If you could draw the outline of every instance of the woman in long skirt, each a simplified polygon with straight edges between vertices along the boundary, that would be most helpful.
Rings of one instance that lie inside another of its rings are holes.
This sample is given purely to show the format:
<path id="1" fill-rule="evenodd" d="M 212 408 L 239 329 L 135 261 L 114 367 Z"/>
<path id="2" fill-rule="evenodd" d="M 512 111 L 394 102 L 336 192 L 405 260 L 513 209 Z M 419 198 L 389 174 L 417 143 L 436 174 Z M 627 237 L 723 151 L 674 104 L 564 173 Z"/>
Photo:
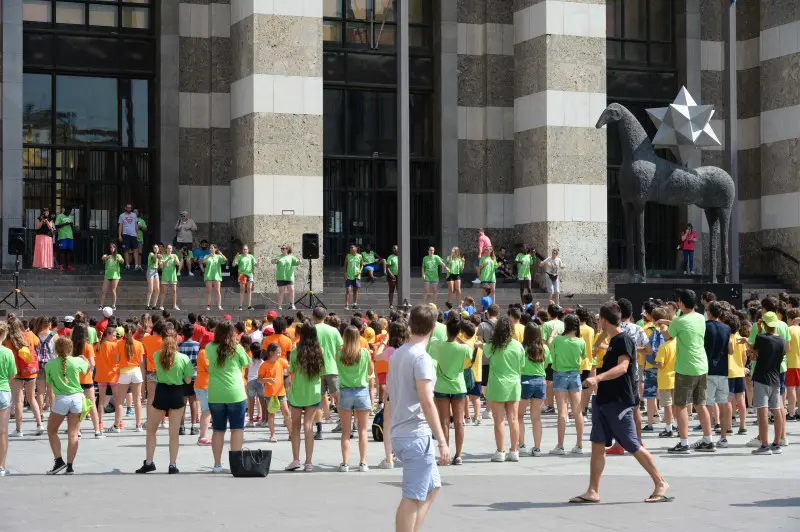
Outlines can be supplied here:
<path id="1" fill-rule="evenodd" d="M 54 225 L 50 217 L 49 209 L 45 208 L 35 222 L 36 235 L 33 262 L 33 267 L 41 269 L 53 269 L 53 242 L 52 233 Z"/>

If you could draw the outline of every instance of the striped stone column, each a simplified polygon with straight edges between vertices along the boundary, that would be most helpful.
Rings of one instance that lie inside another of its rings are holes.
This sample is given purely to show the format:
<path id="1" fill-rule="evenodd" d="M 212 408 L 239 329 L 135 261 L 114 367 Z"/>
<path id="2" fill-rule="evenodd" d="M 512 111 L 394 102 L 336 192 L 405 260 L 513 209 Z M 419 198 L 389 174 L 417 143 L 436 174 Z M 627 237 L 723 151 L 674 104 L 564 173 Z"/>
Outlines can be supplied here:
<path id="1" fill-rule="evenodd" d="M 275 0 L 264 2 L 234 0 L 231 5 L 231 59 L 232 71 L 230 115 L 233 162 L 230 196 L 231 233 L 248 244 L 258 260 L 256 290 L 275 292 L 274 267 L 268 263 L 270 258 L 278 256 L 280 244 L 289 244 L 299 256 L 302 233 L 317 233 L 322 244 L 323 181 L 322 174 L 323 148 L 322 36 L 322 0 Z M 322 289 L 322 260 L 314 261 L 315 289 Z M 308 267 L 304 263 L 297 273 L 297 291 L 302 290 Z"/>
<path id="2" fill-rule="evenodd" d="M 514 223 L 518 242 L 535 246 L 540 254 L 549 255 L 551 248 L 558 247 L 567 268 L 563 276 L 564 291 L 578 293 L 607 293 L 607 152 L 606 131 L 595 129 L 595 123 L 606 106 L 606 0 L 557 1 L 551 0 L 521 0 L 515 3 L 514 24 L 514 179 Z"/>

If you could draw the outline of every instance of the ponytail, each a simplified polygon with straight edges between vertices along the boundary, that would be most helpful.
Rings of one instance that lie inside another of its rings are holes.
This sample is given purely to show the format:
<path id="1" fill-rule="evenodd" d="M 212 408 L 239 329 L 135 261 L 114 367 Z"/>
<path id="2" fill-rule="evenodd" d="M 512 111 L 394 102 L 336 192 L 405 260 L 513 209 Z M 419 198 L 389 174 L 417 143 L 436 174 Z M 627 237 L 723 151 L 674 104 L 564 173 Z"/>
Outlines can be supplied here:
<path id="1" fill-rule="evenodd" d="M 134 346 L 134 341 L 133 336 L 135 332 L 135 327 L 131 324 L 126 324 L 124 328 L 125 330 L 125 349 L 126 355 L 128 362 L 132 362 L 134 358 L 135 353 Z"/>
<path id="2" fill-rule="evenodd" d="M 67 374 L 67 358 L 72 353 L 73 345 L 72 341 L 67 337 L 62 336 L 56 339 L 54 347 L 57 355 L 61 359 L 62 372 L 62 376 L 65 383 L 68 383 Z"/>
<path id="3" fill-rule="evenodd" d="M 177 341 L 175 335 L 170 334 L 164 337 L 161 349 L 159 355 L 159 362 L 164 370 L 169 371 L 172 367 L 174 363 L 177 350 Z"/>

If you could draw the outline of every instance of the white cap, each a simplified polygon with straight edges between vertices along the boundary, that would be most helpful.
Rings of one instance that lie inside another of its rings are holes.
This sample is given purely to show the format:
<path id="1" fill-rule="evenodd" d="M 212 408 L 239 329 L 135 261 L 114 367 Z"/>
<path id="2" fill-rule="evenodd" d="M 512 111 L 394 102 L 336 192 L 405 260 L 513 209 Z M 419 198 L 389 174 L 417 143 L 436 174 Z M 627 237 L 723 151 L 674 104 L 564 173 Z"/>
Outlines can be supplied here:
<path id="1" fill-rule="evenodd" d="M 105 306 L 107 307 L 103 307 L 102 312 L 104 317 L 107 318 L 111 317 L 113 315 L 113 311 L 111 307 Z"/>
<path id="2" fill-rule="evenodd" d="M 70 315 L 68 315 L 64 317 L 63 320 L 65 323 L 71 323 L 74 321 L 74 317 Z"/>

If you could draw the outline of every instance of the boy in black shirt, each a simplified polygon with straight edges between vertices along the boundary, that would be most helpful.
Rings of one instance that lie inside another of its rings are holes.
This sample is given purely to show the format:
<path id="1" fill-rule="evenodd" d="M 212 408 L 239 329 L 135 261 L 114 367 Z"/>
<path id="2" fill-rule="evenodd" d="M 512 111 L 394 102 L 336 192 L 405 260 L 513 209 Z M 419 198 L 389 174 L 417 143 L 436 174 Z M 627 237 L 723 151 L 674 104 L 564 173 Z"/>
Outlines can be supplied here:
<path id="1" fill-rule="evenodd" d="M 670 487 L 658 470 L 652 456 L 641 444 L 637 436 L 633 410 L 638 407 L 637 386 L 633 366 L 636 362 L 636 347 L 632 339 L 620 329 L 621 313 L 619 305 L 615 302 L 609 302 L 600 309 L 600 325 L 609 337 L 608 348 L 601 367 L 597 371 L 597 376 L 584 380 L 584 387 L 597 387 L 597 395 L 593 398 L 591 439 L 592 447 L 589 488 L 585 493 L 571 499 L 570 503 L 595 503 L 600 501 L 599 490 L 600 479 L 605 466 L 605 448 L 615 440 L 627 451 L 633 455 L 651 477 L 655 486 L 653 492 L 644 502 L 667 502 L 674 499 L 665 495 Z"/>
<path id="2" fill-rule="evenodd" d="M 779 375 L 781 363 L 786 352 L 786 344 L 783 338 L 775 331 L 779 321 L 775 312 L 766 312 L 758 323 L 765 332 L 757 335 L 753 346 L 749 348 L 749 357 L 757 363 L 752 375 L 753 387 L 753 406 L 757 411 L 761 447 L 753 450 L 752 454 L 761 455 L 781 454 L 780 438 L 785 420 L 781 413 L 780 380 Z M 768 442 L 768 409 L 773 416 L 775 436 L 774 443 L 770 446 Z"/>

